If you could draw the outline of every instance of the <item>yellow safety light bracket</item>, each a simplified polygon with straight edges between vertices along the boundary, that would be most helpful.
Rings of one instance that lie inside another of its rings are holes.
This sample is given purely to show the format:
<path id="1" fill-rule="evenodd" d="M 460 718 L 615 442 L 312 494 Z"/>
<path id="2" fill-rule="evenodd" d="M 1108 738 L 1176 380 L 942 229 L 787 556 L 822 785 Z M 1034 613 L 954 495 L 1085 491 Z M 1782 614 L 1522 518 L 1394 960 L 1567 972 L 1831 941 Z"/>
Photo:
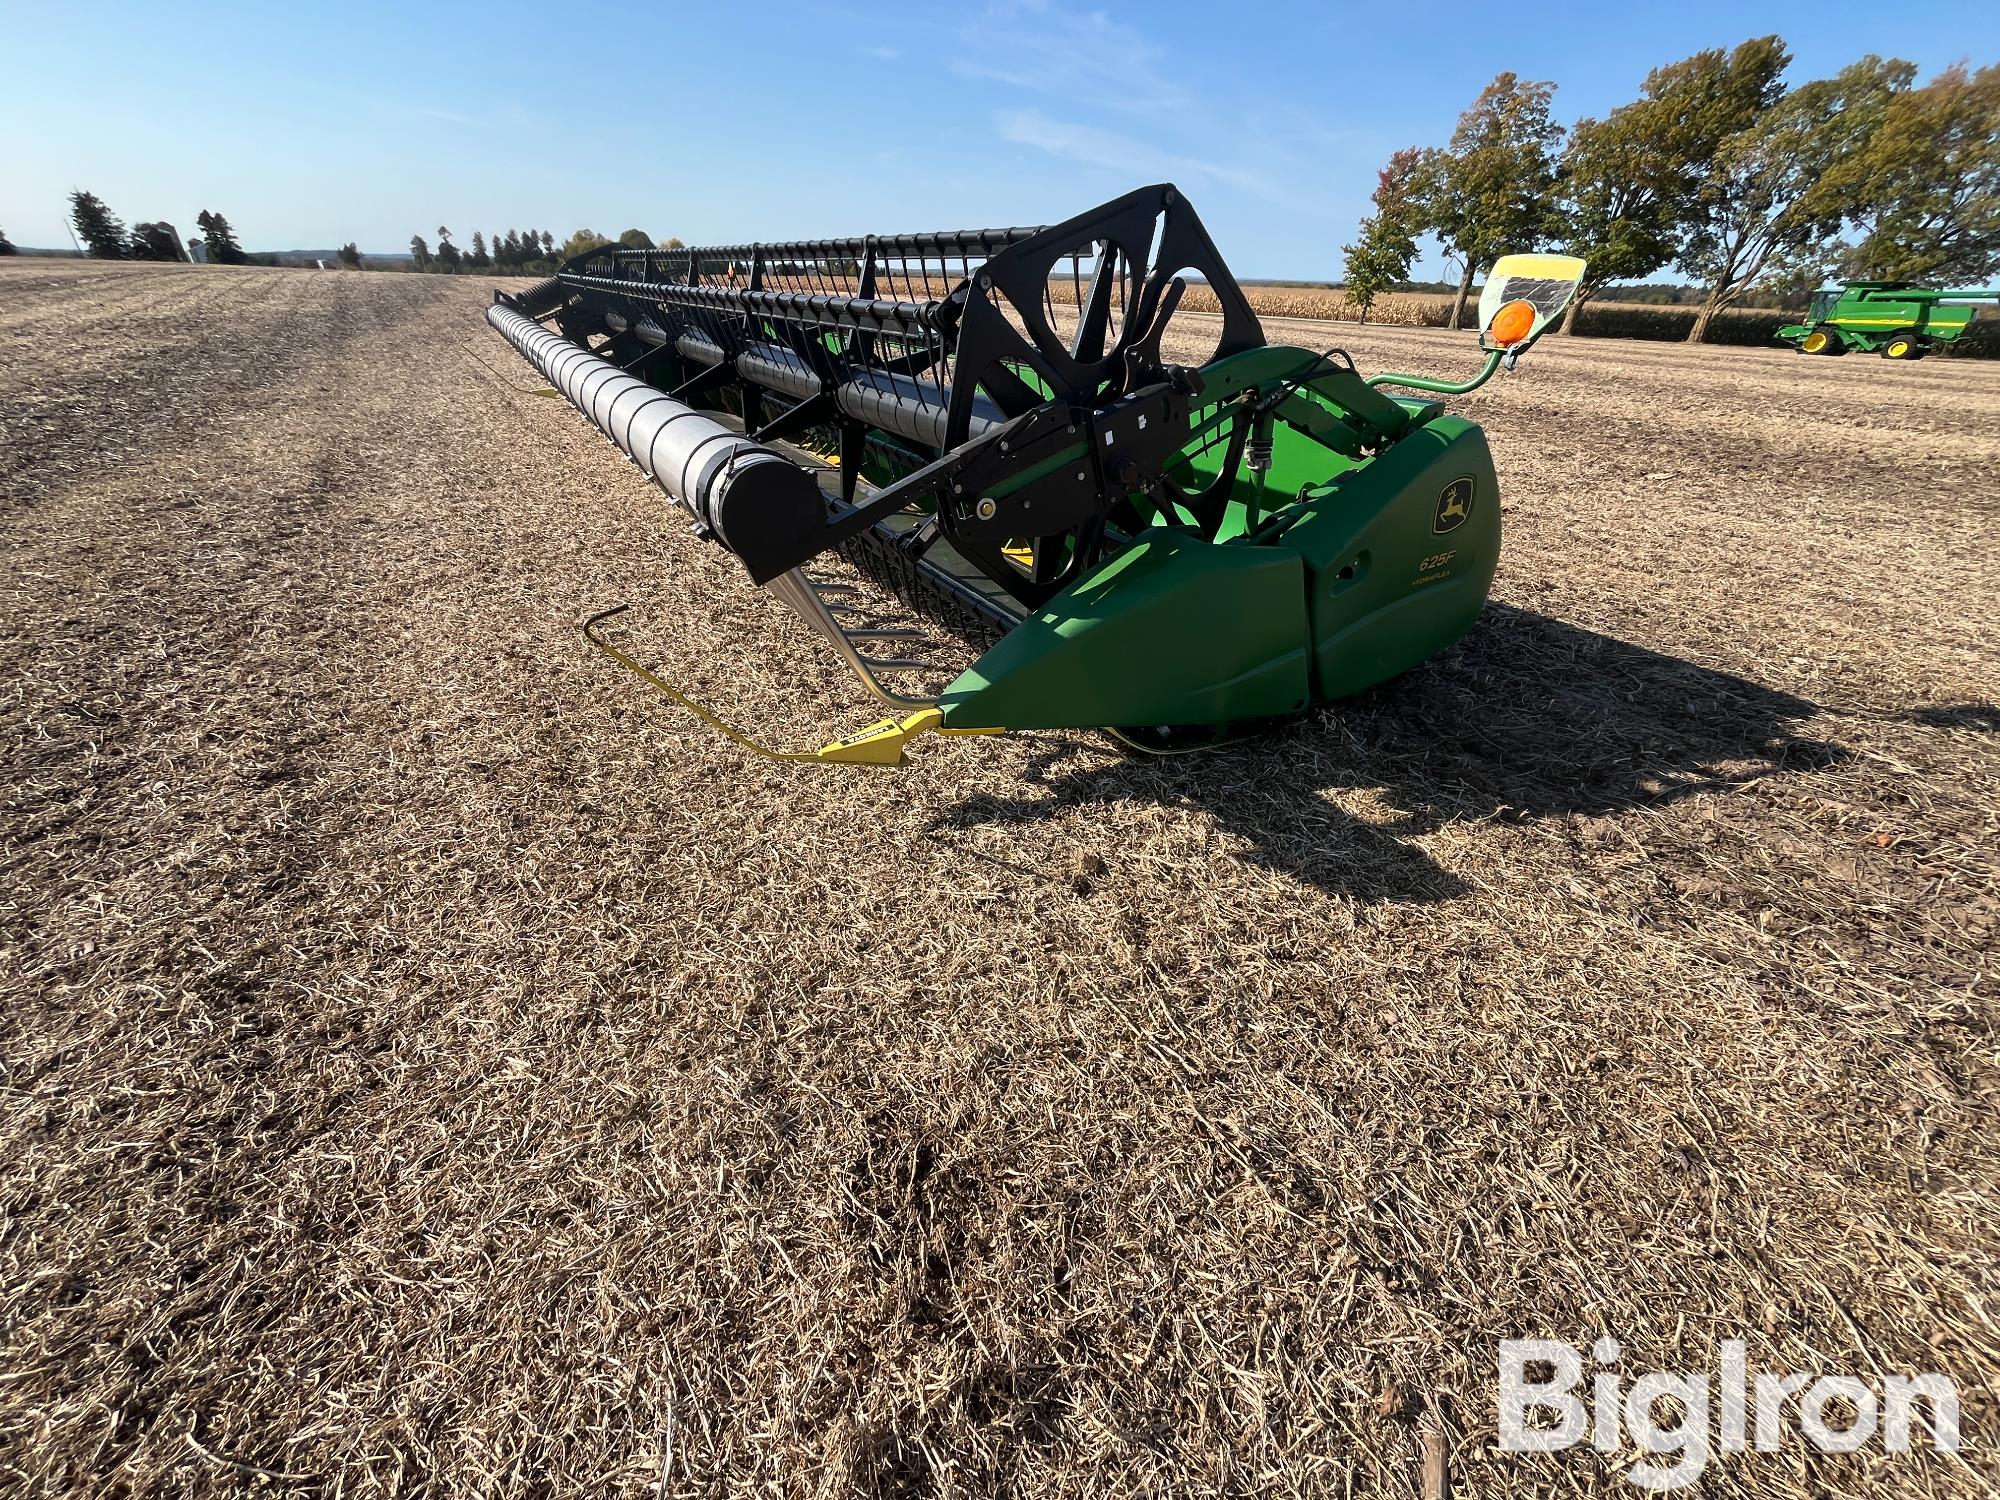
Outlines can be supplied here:
<path id="1" fill-rule="evenodd" d="M 592 615 L 583 623 L 582 634 L 591 645 L 646 681 L 732 741 L 758 755 L 777 762 L 894 766 L 902 763 L 904 745 L 919 734 L 938 729 L 943 715 L 935 706 L 923 708 L 906 716 L 881 720 L 852 735 L 815 750 L 781 750 L 761 744 L 683 693 L 601 636 L 597 628 L 603 622 L 625 612 L 630 605 L 619 605 Z"/>

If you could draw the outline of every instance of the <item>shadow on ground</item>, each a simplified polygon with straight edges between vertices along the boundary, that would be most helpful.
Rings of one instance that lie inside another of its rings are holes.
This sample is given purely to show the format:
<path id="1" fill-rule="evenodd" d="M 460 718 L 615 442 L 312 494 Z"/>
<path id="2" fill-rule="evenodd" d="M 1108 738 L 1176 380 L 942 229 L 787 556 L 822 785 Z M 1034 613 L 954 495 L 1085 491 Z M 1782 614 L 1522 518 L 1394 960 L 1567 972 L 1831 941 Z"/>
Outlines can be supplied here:
<path id="1" fill-rule="evenodd" d="M 1453 821 L 1607 815 L 1786 772 L 1817 771 L 1846 761 L 1848 752 L 1797 732 L 1819 709 L 1809 701 L 1530 612 L 1495 603 L 1459 647 L 1399 679 L 1259 740 L 1202 755 L 1107 761 L 1093 748 L 1068 742 L 1035 760 L 1018 795 L 971 795 L 938 814 L 935 831 L 994 825 L 1024 827 L 1094 805 L 1134 802 L 1201 808 L 1251 845 L 1246 857 L 1327 891 L 1363 901 L 1440 901 L 1462 894 L 1465 885 L 1407 839 Z M 1389 812 L 1384 821 L 1364 821 L 1340 810 L 1322 792 L 1378 787 Z"/>
<path id="2" fill-rule="evenodd" d="M 1989 703 L 1967 703 L 1926 708 L 1913 711 L 1906 716 L 1908 721 L 1932 728 L 1974 730 L 1990 733 L 2000 733 L 2000 705 Z"/>

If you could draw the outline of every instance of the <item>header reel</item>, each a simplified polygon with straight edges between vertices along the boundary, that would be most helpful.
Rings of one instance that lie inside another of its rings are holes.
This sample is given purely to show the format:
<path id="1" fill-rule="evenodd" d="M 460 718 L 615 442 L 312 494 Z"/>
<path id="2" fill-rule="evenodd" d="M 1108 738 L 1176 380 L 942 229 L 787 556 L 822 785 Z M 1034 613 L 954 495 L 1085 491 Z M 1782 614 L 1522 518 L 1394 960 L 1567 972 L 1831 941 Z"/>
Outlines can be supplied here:
<path id="1" fill-rule="evenodd" d="M 1497 551 L 1497 504 L 1480 432 L 1433 405 L 1390 399 L 1371 383 L 1454 390 L 1410 376 L 1361 381 L 1346 358 L 1273 347 L 1193 210 L 1171 185 L 1138 190 L 1057 226 L 695 249 L 586 251 L 549 280 L 488 309 L 492 324 L 716 539 L 830 639 L 885 702 L 935 709 L 889 722 L 901 732 L 1138 725 L 1157 747 L 1216 737 L 1394 674 L 1456 638 L 1478 612 Z M 891 693 L 800 570 L 836 548 L 913 602 L 1004 638 L 935 700 Z M 1481 309 L 1488 369 L 1517 357 L 1567 301 L 1563 257 L 1509 257 L 1497 267 Z M 1442 503 L 1420 493 L 1443 468 L 1464 496 L 1452 548 L 1432 550 Z M 1192 314 L 1181 306 L 1191 279 L 1204 283 L 1218 310 Z M 1428 562 L 1391 588 L 1379 570 Z M 1183 365 L 1170 356 L 1193 342 L 1204 357 Z"/>

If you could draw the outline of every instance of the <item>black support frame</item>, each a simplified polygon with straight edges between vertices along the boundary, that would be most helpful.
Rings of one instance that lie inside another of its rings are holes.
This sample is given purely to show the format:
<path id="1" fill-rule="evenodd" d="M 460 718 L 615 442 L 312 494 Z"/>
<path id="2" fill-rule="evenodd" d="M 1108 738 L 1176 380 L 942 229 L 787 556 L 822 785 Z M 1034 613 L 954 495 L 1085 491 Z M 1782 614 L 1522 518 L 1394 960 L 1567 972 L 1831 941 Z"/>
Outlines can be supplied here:
<path id="1" fill-rule="evenodd" d="M 1054 426 L 1092 436 L 1100 418 L 1137 399 L 1186 398 L 1190 383 L 1163 360 L 1161 338 L 1190 276 L 1207 284 L 1221 307 L 1217 358 L 1261 346 L 1263 330 L 1197 216 L 1173 185 L 1146 187 L 1053 226 L 644 250 L 607 246 L 572 258 L 540 297 L 572 339 L 615 330 L 662 353 L 675 397 L 713 405 L 732 389 L 748 433 L 770 441 L 828 429 L 840 457 L 842 500 L 804 560 L 900 506 L 930 509 L 938 519 L 920 534 L 947 536 L 958 551 L 1024 603 L 1044 601 L 1097 559 L 1108 516 L 1128 497 L 1162 483 L 1151 446 L 1138 466 L 1129 450 L 1111 462 L 1094 443 L 1037 515 L 1016 497 L 1002 514 L 975 518 L 984 498 L 963 481 L 1008 451 L 1008 433 L 1045 435 Z M 931 461 L 854 507 L 861 456 L 877 431 Z M 1055 292 L 1067 264 L 1077 311 L 1067 334 L 1059 330 Z M 1032 558 L 1024 569 L 1004 543 L 1009 535 L 1028 542 Z M 1080 506 L 1072 493 L 1081 482 L 1096 498 Z"/>

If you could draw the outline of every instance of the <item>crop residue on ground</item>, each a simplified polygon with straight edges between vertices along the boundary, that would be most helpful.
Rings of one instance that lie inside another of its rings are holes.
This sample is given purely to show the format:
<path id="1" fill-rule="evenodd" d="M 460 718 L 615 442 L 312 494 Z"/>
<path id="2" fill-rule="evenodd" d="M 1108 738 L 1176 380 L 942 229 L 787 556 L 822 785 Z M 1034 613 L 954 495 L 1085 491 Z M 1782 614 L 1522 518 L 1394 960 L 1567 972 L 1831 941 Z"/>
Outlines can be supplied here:
<path id="1" fill-rule="evenodd" d="M 1509 535 L 1493 606 L 1473 637 L 1408 677 L 1263 740 L 1206 757 L 1134 762 L 1085 734 L 927 743 L 895 774 L 771 766 L 748 759 L 586 648 L 578 619 L 629 599 L 628 647 L 732 718 L 797 744 L 876 716 L 838 666 L 486 329 L 486 279 L 25 262 L 0 267 L 0 518 L 6 555 L 5 823 L 0 823 L 0 1475 L 19 1493 L 236 1491 L 822 1495 L 1417 1494 L 1427 1441 L 1465 1494 L 1622 1492 L 1625 1455 L 1494 1453 L 1494 1349 L 1502 1337 L 1619 1338 L 1627 1370 L 1711 1370 L 1719 1339 L 1745 1338 L 1757 1369 L 1949 1372 L 1965 1395 L 1966 1458 L 1751 1454 L 1710 1472 L 1743 1496 L 1973 1494 L 1993 1473 L 2000 1196 L 1993 1025 L 2000 747 L 2000 383 L 1995 366 L 1554 339 L 1461 408 L 1489 427 Z M 1347 347 L 1365 369 L 1466 370 L 1469 337 L 1272 321 L 1274 340 Z"/>

